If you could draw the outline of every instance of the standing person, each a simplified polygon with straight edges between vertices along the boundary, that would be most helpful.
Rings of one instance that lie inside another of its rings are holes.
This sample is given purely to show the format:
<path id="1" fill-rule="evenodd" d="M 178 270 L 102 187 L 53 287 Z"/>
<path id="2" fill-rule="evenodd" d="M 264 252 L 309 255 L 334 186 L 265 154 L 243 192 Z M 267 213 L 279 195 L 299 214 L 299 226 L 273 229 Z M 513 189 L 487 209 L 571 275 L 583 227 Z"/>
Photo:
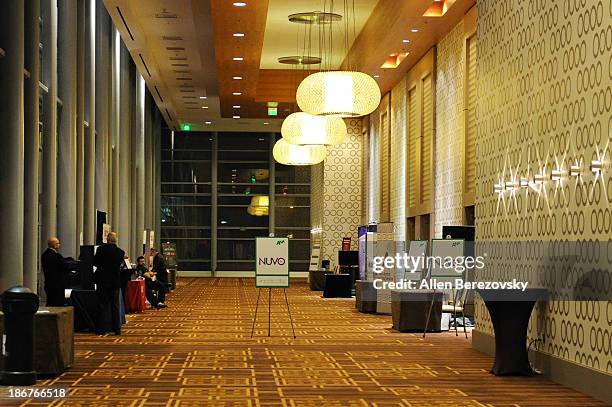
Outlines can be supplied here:
<path id="1" fill-rule="evenodd" d="M 44 288 L 46 295 L 46 305 L 49 307 L 65 305 L 65 272 L 69 270 L 70 264 L 69 259 L 64 258 L 58 251 L 61 245 L 60 240 L 56 237 L 50 237 L 47 241 L 48 248 L 43 253 L 41 257 L 41 264 L 44 276 Z"/>
<path id="2" fill-rule="evenodd" d="M 111 231 L 107 238 L 107 243 L 103 244 L 99 246 L 94 257 L 94 264 L 97 268 L 94 276 L 94 280 L 96 284 L 96 294 L 98 302 L 98 313 L 96 321 L 96 332 L 99 336 L 105 334 L 105 323 L 110 312 L 113 332 L 119 336 L 121 332 L 121 324 L 119 310 L 119 289 L 121 285 L 121 267 L 124 261 L 125 252 L 117 246 L 117 234 Z"/>

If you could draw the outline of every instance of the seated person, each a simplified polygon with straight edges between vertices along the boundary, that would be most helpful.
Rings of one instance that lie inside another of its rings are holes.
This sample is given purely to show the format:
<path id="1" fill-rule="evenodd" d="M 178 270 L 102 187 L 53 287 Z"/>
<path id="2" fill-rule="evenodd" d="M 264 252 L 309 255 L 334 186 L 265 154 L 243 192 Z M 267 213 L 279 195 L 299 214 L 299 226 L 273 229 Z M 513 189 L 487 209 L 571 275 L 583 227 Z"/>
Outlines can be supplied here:
<path id="1" fill-rule="evenodd" d="M 165 301 L 166 287 L 164 284 L 157 280 L 154 273 L 146 268 L 144 256 L 140 256 L 137 260 L 136 272 L 138 276 L 145 279 L 146 297 L 151 306 L 158 309 L 167 307 L 164 302 Z M 157 295 L 154 295 L 156 291 Z"/>

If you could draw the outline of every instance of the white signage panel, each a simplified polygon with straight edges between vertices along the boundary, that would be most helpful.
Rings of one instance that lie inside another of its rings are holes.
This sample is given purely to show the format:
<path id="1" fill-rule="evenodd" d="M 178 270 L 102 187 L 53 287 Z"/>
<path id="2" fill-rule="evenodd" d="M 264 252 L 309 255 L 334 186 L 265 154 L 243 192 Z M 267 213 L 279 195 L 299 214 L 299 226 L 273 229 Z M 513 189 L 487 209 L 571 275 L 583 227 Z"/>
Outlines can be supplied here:
<path id="1" fill-rule="evenodd" d="M 463 259 L 464 253 L 464 239 L 433 239 L 432 242 L 430 272 L 429 277 L 441 282 L 444 281 L 453 282 L 458 278 L 462 278 L 464 274 L 456 272 L 453 266 L 459 259 Z"/>
<path id="2" fill-rule="evenodd" d="M 256 238 L 256 286 L 259 288 L 285 288 L 289 286 L 289 238 L 261 237 Z"/>

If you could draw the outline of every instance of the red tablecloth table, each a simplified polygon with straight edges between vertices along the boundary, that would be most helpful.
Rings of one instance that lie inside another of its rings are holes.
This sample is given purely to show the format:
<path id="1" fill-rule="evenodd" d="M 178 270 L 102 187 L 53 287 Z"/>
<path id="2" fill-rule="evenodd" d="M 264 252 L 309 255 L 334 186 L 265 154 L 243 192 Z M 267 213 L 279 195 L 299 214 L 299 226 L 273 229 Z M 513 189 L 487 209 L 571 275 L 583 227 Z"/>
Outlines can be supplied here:
<path id="1" fill-rule="evenodd" d="M 127 313 L 138 313 L 144 311 L 146 307 L 145 280 L 132 280 L 128 282 L 126 293 L 126 299 L 125 304 Z"/>

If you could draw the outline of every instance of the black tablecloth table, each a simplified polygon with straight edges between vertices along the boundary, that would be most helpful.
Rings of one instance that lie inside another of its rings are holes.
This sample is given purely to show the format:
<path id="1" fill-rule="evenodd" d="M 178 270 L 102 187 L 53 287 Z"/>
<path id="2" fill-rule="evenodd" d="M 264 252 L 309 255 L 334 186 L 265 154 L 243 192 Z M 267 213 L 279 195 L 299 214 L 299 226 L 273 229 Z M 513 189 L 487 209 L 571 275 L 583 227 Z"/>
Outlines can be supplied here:
<path id="1" fill-rule="evenodd" d="M 507 376 L 511 375 L 524 376 L 533 376 L 534 372 L 529 363 L 527 345 L 527 333 L 530 317 L 536 302 L 547 299 L 547 289 L 528 289 L 523 292 L 514 290 L 478 290 L 489 312 L 493 326 L 495 337 L 495 359 L 494 364 L 490 372 L 497 376 Z"/>
<path id="2" fill-rule="evenodd" d="M 355 305 L 358 311 L 364 313 L 376 313 L 377 307 L 377 293 L 375 289 L 372 281 L 357 280 L 355 288 L 356 288 L 355 293 L 356 300 Z"/>
<path id="3" fill-rule="evenodd" d="M 309 286 L 311 291 L 323 291 L 325 287 L 325 274 L 331 274 L 331 272 L 327 270 L 323 269 L 317 270 L 309 270 Z"/>
<path id="4" fill-rule="evenodd" d="M 90 331 L 95 333 L 96 329 L 96 322 L 97 308 L 98 304 L 95 290 L 89 290 L 73 289 L 70 295 L 70 303 L 74 308 L 74 328 L 76 332 Z M 125 308 L 122 294 L 120 291 L 119 300 L 119 308 L 121 325 L 125 324 Z M 111 321 L 107 321 L 107 325 L 104 330 L 112 331 L 112 327 L 110 325 Z"/>
<path id="5" fill-rule="evenodd" d="M 444 295 L 442 291 L 428 290 L 391 290 L 391 302 L 393 329 L 403 332 L 424 332 L 427 328 L 427 332 L 441 332 L 441 327 L 442 305 Z M 429 320 L 426 319 L 429 314 Z M 432 309 L 430 314 L 430 308 Z"/>
<path id="6" fill-rule="evenodd" d="M 325 286 L 323 294 L 324 298 L 352 298 L 352 280 L 350 274 L 325 274 Z"/>

